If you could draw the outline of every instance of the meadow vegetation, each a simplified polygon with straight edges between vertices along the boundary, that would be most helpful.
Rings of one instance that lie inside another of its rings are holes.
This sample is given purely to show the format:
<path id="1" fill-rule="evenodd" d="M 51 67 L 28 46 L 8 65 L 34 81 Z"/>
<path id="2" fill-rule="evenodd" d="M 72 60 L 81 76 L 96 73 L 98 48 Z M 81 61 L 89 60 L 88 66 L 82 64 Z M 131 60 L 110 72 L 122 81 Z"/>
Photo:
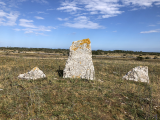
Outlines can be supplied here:
<path id="1" fill-rule="evenodd" d="M 144 55 L 139 56 L 144 58 L 143 60 L 135 58 L 124 57 L 118 58 L 110 58 L 99 56 L 93 56 L 93 62 L 95 70 L 95 74 L 96 80 L 77 79 L 63 78 L 63 70 L 65 67 L 66 61 L 68 57 L 67 53 L 59 55 L 50 54 L 30 53 L 14 53 L 8 52 L 8 54 L 0 51 L 0 120 L 10 119 L 15 120 L 60 120 L 79 120 L 77 119 L 84 120 L 142 120 L 146 119 L 151 120 L 160 120 L 160 59 L 145 59 Z M 138 66 L 148 66 L 148 71 L 150 82 L 149 84 L 145 83 L 136 82 L 132 81 L 122 80 L 122 77 L 129 71 L 133 68 Z M 28 72 L 36 66 L 46 74 L 47 78 L 35 80 L 29 80 L 17 79 L 18 75 Z M 116 55 L 123 56 L 130 56 L 126 53 L 112 53 L 108 53 L 108 55 L 112 56 Z M 146 56 L 151 57 L 156 56 L 147 54 Z M 132 56 L 138 56 L 140 55 L 134 54 Z M 102 81 L 97 81 L 100 79 Z"/>

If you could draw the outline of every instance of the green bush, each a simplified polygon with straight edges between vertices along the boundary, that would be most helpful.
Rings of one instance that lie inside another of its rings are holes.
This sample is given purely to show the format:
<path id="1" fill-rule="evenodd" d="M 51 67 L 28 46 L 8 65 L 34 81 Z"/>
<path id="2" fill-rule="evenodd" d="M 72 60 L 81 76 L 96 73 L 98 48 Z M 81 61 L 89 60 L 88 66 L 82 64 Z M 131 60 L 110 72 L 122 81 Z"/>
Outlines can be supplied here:
<path id="1" fill-rule="evenodd" d="M 140 61 L 144 60 L 144 58 L 139 56 L 135 59 Z"/>
<path id="2" fill-rule="evenodd" d="M 145 57 L 145 59 L 151 59 L 151 57 L 147 57 L 149 56 Z"/>
<path id="3" fill-rule="evenodd" d="M 158 57 L 156 56 L 154 56 L 154 59 L 158 59 Z"/>

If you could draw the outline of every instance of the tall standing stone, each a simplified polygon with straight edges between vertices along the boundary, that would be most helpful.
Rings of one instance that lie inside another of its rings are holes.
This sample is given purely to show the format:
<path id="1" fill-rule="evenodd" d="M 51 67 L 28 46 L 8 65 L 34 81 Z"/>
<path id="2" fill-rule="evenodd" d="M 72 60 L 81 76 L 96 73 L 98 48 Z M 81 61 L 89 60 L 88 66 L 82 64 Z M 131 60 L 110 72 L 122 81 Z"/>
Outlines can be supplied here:
<path id="1" fill-rule="evenodd" d="M 131 80 L 136 81 L 145 82 L 149 83 L 148 68 L 147 66 L 139 66 L 134 68 L 130 71 L 124 76 L 123 77 L 122 79 Z"/>
<path id="2" fill-rule="evenodd" d="M 91 43 L 89 38 L 87 39 L 80 40 L 78 41 L 74 41 L 70 47 L 70 50 L 69 57 L 66 63 L 65 68 L 63 72 L 63 78 L 78 78 L 94 80 L 95 78 L 95 73 L 93 64 L 92 59 Z"/>

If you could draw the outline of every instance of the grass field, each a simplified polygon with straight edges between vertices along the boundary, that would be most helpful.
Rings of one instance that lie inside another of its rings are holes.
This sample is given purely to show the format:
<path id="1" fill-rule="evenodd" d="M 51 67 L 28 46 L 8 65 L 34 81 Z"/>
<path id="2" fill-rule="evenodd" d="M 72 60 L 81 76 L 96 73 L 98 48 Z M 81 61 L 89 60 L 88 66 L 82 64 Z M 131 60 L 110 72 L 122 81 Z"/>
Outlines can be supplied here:
<path id="1" fill-rule="evenodd" d="M 146 119 L 151 120 L 160 120 L 160 60 L 151 60 L 137 61 L 133 59 L 99 59 L 93 58 L 93 62 L 95 70 L 96 80 L 76 79 L 62 79 L 63 71 L 67 58 L 68 57 L 63 56 L 63 59 L 57 59 L 62 57 L 58 56 L 44 55 L 43 56 L 38 54 L 30 56 L 25 54 L 26 53 L 20 54 L 10 55 L 1 53 L 0 60 L 0 90 L 0 113 L 0 120 L 60 120 L 120 120 L 142 120 Z M 128 71 L 137 66 L 148 66 L 150 84 L 131 81 L 122 80 L 122 76 L 124 76 Z M 18 75 L 28 72 L 36 66 L 46 74 L 47 78 L 35 80 L 27 80 L 17 79 Z M 97 81 L 100 79 L 102 81 Z"/>

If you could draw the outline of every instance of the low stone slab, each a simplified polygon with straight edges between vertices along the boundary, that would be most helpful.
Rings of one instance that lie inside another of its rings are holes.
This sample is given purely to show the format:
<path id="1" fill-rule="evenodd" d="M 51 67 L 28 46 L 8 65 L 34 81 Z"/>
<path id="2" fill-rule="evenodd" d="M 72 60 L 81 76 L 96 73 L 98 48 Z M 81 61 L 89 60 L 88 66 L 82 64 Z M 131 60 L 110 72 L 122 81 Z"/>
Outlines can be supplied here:
<path id="1" fill-rule="evenodd" d="M 129 80 L 138 81 L 142 82 L 146 82 L 149 83 L 148 68 L 147 66 L 139 66 L 134 68 L 130 71 L 124 76 L 123 77 L 122 79 Z"/>
<path id="2" fill-rule="evenodd" d="M 92 59 L 91 44 L 89 43 L 91 43 L 89 38 L 87 39 L 80 40 L 78 41 L 74 41 L 70 47 L 70 51 L 68 59 L 66 63 L 65 68 L 63 72 L 63 78 L 78 78 L 94 80 L 95 78 L 95 73 L 93 64 Z"/>
<path id="3" fill-rule="evenodd" d="M 21 74 L 17 77 L 20 79 L 27 79 L 27 80 L 31 79 L 35 80 L 40 78 L 44 78 L 47 76 L 42 72 L 44 71 L 42 71 L 37 67 L 34 68 L 29 72 L 22 74 Z"/>

